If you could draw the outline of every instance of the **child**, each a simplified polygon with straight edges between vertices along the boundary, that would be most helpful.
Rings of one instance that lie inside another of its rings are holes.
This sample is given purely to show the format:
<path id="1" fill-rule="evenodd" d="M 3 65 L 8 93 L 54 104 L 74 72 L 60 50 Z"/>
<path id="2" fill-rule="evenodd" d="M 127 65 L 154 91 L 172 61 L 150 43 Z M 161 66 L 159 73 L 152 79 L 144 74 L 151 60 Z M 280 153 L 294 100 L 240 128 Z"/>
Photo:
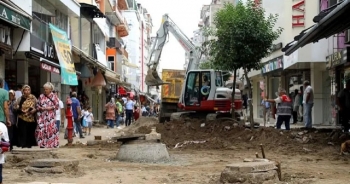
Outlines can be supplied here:
<path id="1" fill-rule="evenodd" d="M 0 136 L 1 140 L 0 142 L 5 141 L 4 143 L 8 143 L 9 142 L 9 138 L 7 128 L 5 124 L 1 122 L 0 123 Z M 6 147 L 2 148 L 3 143 L 1 143 L 1 147 L 0 160 L 0 184 L 2 183 L 2 173 L 3 165 L 5 162 L 5 157 L 4 152 L 8 150 L 8 148 Z"/>
<path id="2" fill-rule="evenodd" d="M 92 112 L 92 108 L 91 107 L 87 107 L 85 111 L 84 112 L 84 117 L 87 124 L 88 131 L 88 135 L 91 135 L 91 130 L 94 119 Z"/>

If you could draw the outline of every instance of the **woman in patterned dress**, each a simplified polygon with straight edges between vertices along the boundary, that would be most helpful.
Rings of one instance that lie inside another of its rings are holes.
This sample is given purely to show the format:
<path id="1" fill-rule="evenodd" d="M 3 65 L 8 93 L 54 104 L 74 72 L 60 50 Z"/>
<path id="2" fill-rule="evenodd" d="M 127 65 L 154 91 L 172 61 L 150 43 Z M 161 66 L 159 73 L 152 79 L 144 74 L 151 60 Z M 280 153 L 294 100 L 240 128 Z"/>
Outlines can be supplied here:
<path id="1" fill-rule="evenodd" d="M 57 96 L 53 93 L 54 87 L 52 83 L 48 82 L 44 84 L 44 94 L 41 94 L 37 102 L 37 108 L 38 112 L 37 123 L 38 123 L 35 134 L 39 148 L 57 148 L 59 145 L 59 133 L 55 123 L 56 111 L 59 107 L 59 101 Z"/>

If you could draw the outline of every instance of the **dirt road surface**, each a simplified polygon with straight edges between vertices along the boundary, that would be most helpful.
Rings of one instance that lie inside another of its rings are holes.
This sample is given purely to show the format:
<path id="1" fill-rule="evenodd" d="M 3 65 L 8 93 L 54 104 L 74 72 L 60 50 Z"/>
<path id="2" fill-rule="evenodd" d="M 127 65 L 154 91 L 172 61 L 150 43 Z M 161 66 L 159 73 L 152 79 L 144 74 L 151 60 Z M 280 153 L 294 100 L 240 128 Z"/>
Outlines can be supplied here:
<path id="1" fill-rule="evenodd" d="M 270 128 L 263 128 L 251 130 L 235 125 L 228 121 L 213 122 L 205 123 L 194 120 L 190 120 L 179 122 L 170 122 L 164 125 L 156 123 L 157 119 L 143 118 L 131 127 L 120 129 L 107 129 L 103 127 L 94 127 L 92 135 L 82 139 L 75 139 L 76 144 L 72 147 L 62 146 L 55 151 L 56 158 L 76 159 L 80 161 L 78 173 L 53 174 L 29 174 L 24 171 L 24 167 L 31 160 L 16 160 L 8 153 L 8 160 L 3 170 L 4 183 L 33 182 L 61 182 L 85 184 L 89 183 L 100 184 L 113 184 L 117 183 L 132 184 L 171 184 L 175 183 L 182 184 L 214 184 L 219 183 L 220 174 L 228 163 L 241 162 L 246 158 L 254 158 L 257 151 L 261 157 L 259 145 L 264 144 L 267 159 L 280 161 L 282 165 L 282 183 L 297 184 L 309 183 L 332 184 L 348 184 L 350 179 L 349 160 L 350 156 L 339 156 L 340 143 L 347 138 L 337 133 L 332 133 L 328 131 L 317 130 L 303 131 L 305 130 L 281 131 Z M 115 159 L 120 143 L 108 143 L 103 145 L 85 146 L 86 140 L 93 140 L 95 135 L 101 135 L 104 140 L 121 134 L 142 133 L 149 133 L 152 126 L 156 127 L 158 132 L 162 134 L 162 142 L 167 145 L 171 159 L 168 163 L 135 163 L 121 162 Z M 61 134 L 61 145 L 67 143 Z"/>

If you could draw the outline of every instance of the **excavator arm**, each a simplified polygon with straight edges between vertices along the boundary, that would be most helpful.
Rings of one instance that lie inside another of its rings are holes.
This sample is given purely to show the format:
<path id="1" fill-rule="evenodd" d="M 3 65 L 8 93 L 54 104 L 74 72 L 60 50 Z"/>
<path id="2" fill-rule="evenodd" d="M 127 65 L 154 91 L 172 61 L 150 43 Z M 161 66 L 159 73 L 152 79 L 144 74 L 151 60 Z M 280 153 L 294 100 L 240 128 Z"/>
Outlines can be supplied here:
<path id="1" fill-rule="evenodd" d="M 148 57 L 148 61 L 147 65 L 149 69 L 145 78 L 146 85 L 151 86 L 157 86 L 161 85 L 168 84 L 159 77 L 157 69 L 159 65 L 161 54 L 164 46 L 167 41 L 170 31 L 185 50 L 190 53 L 190 57 L 189 62 L 187 67 L 187 71 L 192 70 L 198 69 L 199 65 L 200 55 L 196 47 L 192 42 L 181 30 L 169 17 L 168 14 L 163 15 L 161 26 L 158 31 L 154 41 L 153 41 L 150 53 Z"/>

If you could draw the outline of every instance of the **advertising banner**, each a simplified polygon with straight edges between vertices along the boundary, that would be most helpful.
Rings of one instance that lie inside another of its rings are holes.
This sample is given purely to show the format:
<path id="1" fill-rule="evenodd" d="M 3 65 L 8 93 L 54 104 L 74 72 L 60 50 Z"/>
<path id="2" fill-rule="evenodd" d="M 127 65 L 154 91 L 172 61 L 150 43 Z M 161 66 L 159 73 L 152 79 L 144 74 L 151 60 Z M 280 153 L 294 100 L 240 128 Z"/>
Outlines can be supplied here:
<path id="1" fill-rule="evenodd" d="M 71 85 L 75 86 L 78 85 L 78 82 L 76 73 L 73 60 L 72 61 L 71 45 L 66 32 L 51 24 L 49 24 L 57 55 L 61 68 L 61 84 Z"/>

